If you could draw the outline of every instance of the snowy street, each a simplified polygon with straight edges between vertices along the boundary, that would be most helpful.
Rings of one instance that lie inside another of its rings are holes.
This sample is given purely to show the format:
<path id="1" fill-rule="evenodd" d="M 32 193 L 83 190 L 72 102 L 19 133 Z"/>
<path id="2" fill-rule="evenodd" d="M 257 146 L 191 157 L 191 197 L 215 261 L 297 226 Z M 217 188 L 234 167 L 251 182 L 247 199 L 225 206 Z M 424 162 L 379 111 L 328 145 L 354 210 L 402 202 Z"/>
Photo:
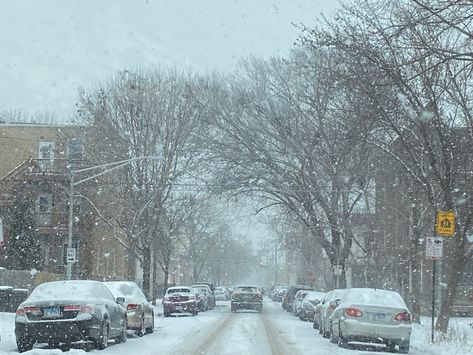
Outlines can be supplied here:
<path id="1" fill-rule="evenodd" d="M 108 354 L 131 354 L 135 352 L 142 354 L 203 354 L 215 355 L 220 354 L 259 354 L 263 355 L 340 354 L 387 354 L 381 349 L 371 348 L 341 349 L 320 336 L 317 331 L 313 330 L 310 322 L 303 322 L 282 309 L 280 303 L 265 300 L 263 314 L 250 311 L 241 311 L 231 314 L 229 302 L 220 302 L 214 310 L 200 313 L 196 317 L 184 316 L 165 318 L 161 316 L 156 317 L 155 333 L 139 337 L 130 332 L 126 344 L 115 344 L 110 340 L 108 348 L 102 351 L 94 350 L 87 344 L 76 344 L 68 353 L 72 355 L 87 352 Z M 468 354 L 472 349 L 473 330 L 465 326 L 473 320 L 466 318 L 452 320 L 451 324 L 457 328 L 457 339 L 452 338 L 450 342 L 434 345 L 429 344 L 429 327 L 427 323 L 421 326 L 414 325 L 410 354 Z M 0 313 L 0 354 L 17 353 L 14 332 L 14 313 Z M 36 346 L 33 350 L 24 354 L 61 354 L 63 349 L 52 349 L 40 348 Z"/>

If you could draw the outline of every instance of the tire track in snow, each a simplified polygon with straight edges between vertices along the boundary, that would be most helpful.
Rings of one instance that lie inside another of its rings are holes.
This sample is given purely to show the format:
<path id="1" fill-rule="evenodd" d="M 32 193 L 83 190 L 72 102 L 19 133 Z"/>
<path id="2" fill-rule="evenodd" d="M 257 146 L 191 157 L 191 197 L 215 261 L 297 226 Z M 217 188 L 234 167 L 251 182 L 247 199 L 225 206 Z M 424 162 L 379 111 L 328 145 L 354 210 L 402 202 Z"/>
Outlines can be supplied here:
<path id="1" fill-rule="evenodd" d="M 228 326 L 234 318 L 232 312 L 221 321 L 217 325 L 203 340 L 198 342 L 196 348 L 190 355 L 201 355 L 206 354 L 209 349 L 215 341 L 219 340 L 219 334 L 223 332 Z"/>
<path id="2" fill-rule="evenodd" d="M 263 313 L 262 312 L 261 317 L 263 322 L 265 333 L 266 333 L 267 341 L 270 347 L 272 355 L 303 355 L 298 351 L 287 341 L 284 341 L 284 339 L 281 332 L 280 332 L 274 327 L 267 314 Z"/>

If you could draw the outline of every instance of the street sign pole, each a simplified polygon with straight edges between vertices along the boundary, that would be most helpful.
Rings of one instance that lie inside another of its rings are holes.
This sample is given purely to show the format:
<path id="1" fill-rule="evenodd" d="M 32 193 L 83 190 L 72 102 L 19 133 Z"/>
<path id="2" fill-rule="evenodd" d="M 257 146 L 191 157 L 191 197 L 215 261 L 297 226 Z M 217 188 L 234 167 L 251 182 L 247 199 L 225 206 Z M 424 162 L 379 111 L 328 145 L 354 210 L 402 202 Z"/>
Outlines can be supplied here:
<path id="1" fill-rule="evenodd" d="M 434 332 L 435 312 L 435 299 L 436 279 L 436 259 L 433 259 L 432 262 L 432 307 L 431 322 L 432 320 L 431 329 L 431 338 L 432 344 L 434 341 Z"/>

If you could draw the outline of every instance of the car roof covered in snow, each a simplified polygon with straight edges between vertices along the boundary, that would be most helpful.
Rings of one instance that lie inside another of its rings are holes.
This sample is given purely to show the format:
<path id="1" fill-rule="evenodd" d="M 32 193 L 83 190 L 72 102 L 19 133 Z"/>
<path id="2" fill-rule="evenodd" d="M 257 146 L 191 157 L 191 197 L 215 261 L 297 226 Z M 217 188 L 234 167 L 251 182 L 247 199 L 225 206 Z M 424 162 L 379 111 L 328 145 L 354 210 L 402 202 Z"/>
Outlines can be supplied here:
<path id="1" fill-rule="evenodd" d="M 147 302 L 145 295 L 136 283 L 129 281 L 113 281 L 109 282 L 103 282 L 111 292 L 115 298 L 120 297 L 124 297 L 126 302 L 132 301 Z"/>
<path id="2" fill-rule="evenodd" d="M 322 299 L 325 295 L 325 293 L 324 292 L 314 291 L 308 291 L 306 295 L 304 296 L 303 300 L 305 301 L 322 300 Z"/>
<path id="3" fill-rule="evenodd" d="M 348 289 L 346 294 L 341 301 L 340 306 L 355 305 L 365 305 L 385 307 L 394 307 L 408 309 L 401 295 L 394 291 L 381 289 L 365 288 L 352 288 Z"/>
<path id="4" fill-rule="evenodd" d="M 62 301 L 60 300 L 69 301 L 86 301 L 91 299 L 112 301 L 115 302 L 112 294 L 102 282 L 89 280 L 66 280 L 62 281 L 58 281 L 48 282 L 38 285 L 31 293 L 26 302 L 49 301 L 49 300 Z"/>

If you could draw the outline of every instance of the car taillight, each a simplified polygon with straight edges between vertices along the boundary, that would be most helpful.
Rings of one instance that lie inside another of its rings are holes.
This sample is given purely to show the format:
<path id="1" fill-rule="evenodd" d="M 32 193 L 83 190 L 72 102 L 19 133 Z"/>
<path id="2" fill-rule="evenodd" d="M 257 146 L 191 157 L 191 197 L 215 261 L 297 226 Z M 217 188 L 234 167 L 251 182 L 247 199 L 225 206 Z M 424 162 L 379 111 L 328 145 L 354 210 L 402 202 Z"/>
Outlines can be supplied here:
<path id="1" fill-rule="evenodd" d="M 16 311 L 16 315 L 21 316 L 25 315 L 25 311 L 24 308 L 18 308 Z"/>
<path id="2" fill-rule="evenodd" d="M 80 308 L 80 313 L 94 313 L 95 307 L 91 305 L 81 305 Z"/>
<path id="3" fill-rule="evenodd" d="M 411 318 L 409 313 L 407 312 L 403 312 L 399 313 L 393 318 L 397 321 L 402 321 L 407 323 L 411 323 Z"/>
<path id="4" fill-rule="evenodd" d="M 71 305 L 67 306 L 64 306 L 63 309 L 65 311 L 79 311 L 81 310 L 81 306 L 79 305 Z"/>
<path id="5" fill-rule="evenodd" d="M 128 304 L 126 309 L 129 310 L 134 310 L 138 309 L 139 305 L 137 304 Z"/>
<path id="6" fill-rule="evenodd" d="M 361 317 L 363 314 L 361 310 L 357 308 L 346 308 L 344 311 L 347 316 L 352 317 Z"/>

